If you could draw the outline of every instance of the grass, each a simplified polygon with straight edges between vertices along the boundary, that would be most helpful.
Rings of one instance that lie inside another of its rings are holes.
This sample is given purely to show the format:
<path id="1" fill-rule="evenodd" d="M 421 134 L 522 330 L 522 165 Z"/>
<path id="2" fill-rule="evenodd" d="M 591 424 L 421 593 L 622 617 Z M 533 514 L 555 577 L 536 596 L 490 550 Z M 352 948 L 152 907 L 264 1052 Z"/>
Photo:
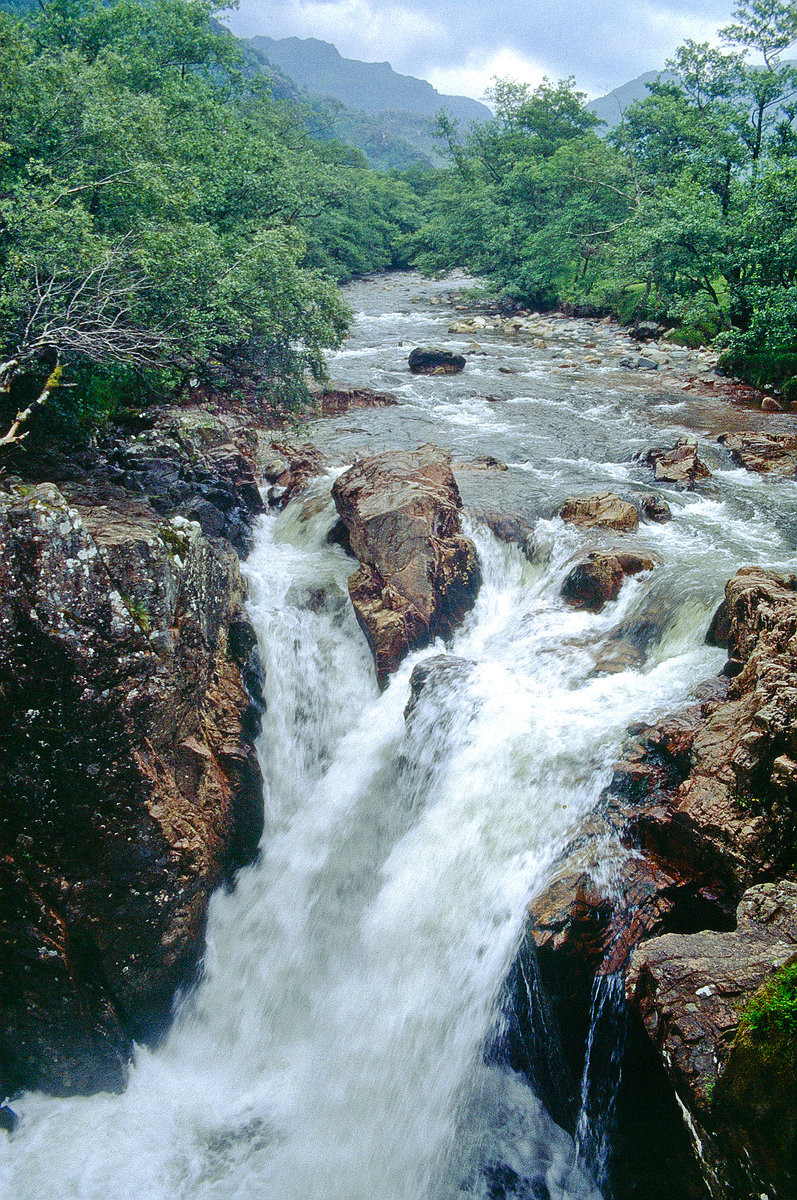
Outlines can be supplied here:
<path id="1" fill-rule="evenodd" d="M 783 1033 L 797 1035 L 797 958 L 778 970 L 749 1002 L 742 1015 L 742 1024 L 757 1038 L 765 1038 L 776 1033 Z"/>

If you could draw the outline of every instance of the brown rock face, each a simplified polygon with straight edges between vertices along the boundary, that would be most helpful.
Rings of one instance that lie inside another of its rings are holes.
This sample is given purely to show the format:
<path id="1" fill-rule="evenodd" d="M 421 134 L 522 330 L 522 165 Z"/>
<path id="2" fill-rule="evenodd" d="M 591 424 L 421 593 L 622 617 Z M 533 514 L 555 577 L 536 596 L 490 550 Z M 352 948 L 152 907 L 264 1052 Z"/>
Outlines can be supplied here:
<path id="1" fill-rule="evenodd" d="M 751 471 L 783 477 L 793 477 L 797 472 L 797 434 L 749 433 L 721 434 L 717 440 L 729 451 L 735 463 Z"/>
<path id="2" fill-rule="evenodd" d="M 460 532 L 461 501 L 447 454 L 427 445 L 414 452 L 388 452 L 360 461 L 338 478 L 332 491 L 336 506 L 348 530 L 351 549 L 362 565 L 349 581 L 349 590 L 357 617 L 374 653 L 378 678 L 382 686 L 407 653 L 430 643 L 436 637 L 448 637 L 474 602 L 481 578 L 475 548 Z"/>
<path id="3" fill-rule="evenodd" d="M 765 979 L 797 953 L 797 883 L 789 881 L 757 885 L 746 892 L 737 910 L 737 929 L 729 932 L 672 933 L 644 942 L 634 953 L 627 979 L 627 991 L 639 1008 L 650 1037 L 663 1053 L 676 1083 L 691 1102 L 709 1111 L 714 1081 L 722 1074 L 743 1006 Z"/>
<path id="4" fill-rule="evenodd" d="M 571 846 L 552 885 L 532 903 L 527 930 L 569 1047 L 583 1046 L 587 1033 L 589 989 L 594 975 L 626 969 L 629 1001 L 658 1055 L 658 1070 L 666 1070 L 684 1108 L 705 1187 L 716 1200 L 793 1196 L 797 1155 L 797 1057 L 793 1035 L 774 1035 L 763 1043 L 739 1017 L 746 1004 L 779 966 L 797 960 L 797 883 L 793 881 L 797 818 L 797 579 L 755 567 L 742 570 L 728 583 L 720 614 L 712 623 L 711 640 L 729 648 L 727 672 L 696 689 L 695 703 L 654 726 L 640 728 L 626 746 L 598 811 Z M 639 1038 L 639 1088 L 643 1099 L 652 1069 Z M 601 848 L 615 838 L 611 872 Z M 634 1088 L 634 1061 L 626 1064 L 625 1079 Z M 617 851 L 618 840 L 631 851 L 626 859 Z"/>
<path id="5" fill-rule="evenodd" d="M 737 898 L 746 887 L 786 869 L 792 860 L 797 812 L 797 738 L 794 731 L 797 714 L 797 651 L 793 642 L 797 623 L 797 595 L 794 578 L 757 568 L 745 568 L 728 582 L 721 618 L 712 622 L 711 637 L 727 644 L 732 678 L 726 700 L 707 707 L 690 744 L 688 773 L 671 795 L 649 794 L 647 805 L 634 817 L 634 828 L 643 845 L 685 872 L 697 874 Z"/>
<path id="6" fill-rule="evenodd" d="M 560 514 L 563 521 L 575 524 L 582 528 L 609 528 L 631 532 L 638 528 L 639 520 L 638 512 L 634 505 L 620 499 L 616 495 L 607 492 L 589 496 L 571 497 L 566 500 Z"/>
<path id="7" fill-rule="evenodd" d="M 252 742 L 259 722 L 242 680 L 241 667 L 255 641 L 240 612 L 242 586 L 235 554 L 225 542 L 211 543 L 184 517 L 166 521 L 145 503 L 126 500 L 78 513 L 51 484 L 0 497 L 0 794 L 1 1034 L 2 1091 L 24 1086 L 64 1093 L 123 1087 L 131 1039 L 150 1039 L 166 1022 L 176 988 L 190 980 L 201 955 L 208 893 L 224 876 L 254 853 L 262 822 L 261 784 Z"/>
<path id="8" fill-rule="evenodd" d="M 620 592 L 625 578 L 655 568 L 653 560 L 645 556 L 630 554 L 612 554 L 592 552 L 570 572 L 563 582 L 561 595 L 573 607 L 593 612 L 600 612 L 606 603 L 616 599 Z"/>
<path id="9" fill-rule="evenodd" d="M 715 1183 L 715 1196 L 742 1195 L 791 1196 L 797 1182 L 797 1080 L 794 1051 L 772 1053 L 765 1040 L 740 1027 L 740 1017 L 747 1002 L 779 967 L 797 959 L 797 883 L 790 881 L 757 885 L 746 892 L 739 906 L 736 931 L 668 935 L 647 941 L 635 951 L 626 987 L 678 1091 L 698 1126 L 694 1133 Z"/>
<path id="10" fill-rule="evenodd" d="M 710 477 L 711 473 L 708 468 L 699 458 L 695 439 L 688 437 L 678 439 L 674 448 L 669 450 L 656 448 L 649 451 L 643 458 L 644 463 L 653 468 L 656 480 L 663 482 L 678 483 L 690 489 L 699 481 Z"/>

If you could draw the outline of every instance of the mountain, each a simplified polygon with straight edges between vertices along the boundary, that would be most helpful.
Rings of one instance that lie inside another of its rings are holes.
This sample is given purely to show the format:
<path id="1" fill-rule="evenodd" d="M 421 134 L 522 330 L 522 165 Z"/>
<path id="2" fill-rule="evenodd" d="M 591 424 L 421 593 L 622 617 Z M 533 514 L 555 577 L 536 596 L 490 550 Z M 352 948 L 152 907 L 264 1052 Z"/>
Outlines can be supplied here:
<path id="1" fill-rule="evenodd" d="M 645 99 L 650 94 L 646 85 L 657 80 L 665 81 L 674 77 L 669 71 L 650 71 L 642 74 L 634 79 L 623 84 L 608 93 L 589 102 L 587 108 L 605 122 L 605 128 L 601 127 L 598 132 L 605 134 L 620 124 L 623 112 L 634 102 Z M 781 64 L 785 67 L 797 67 L 797 61 L 787 61 Z"/>
<path id="2" fill-rule="evenodd" d="M 608 93 L 589 102 L 585 107 L 606 123 L 607 129 L 599 132 L 606 132 L 619 125 L 624 111 L 630 104 L 646 98 L 649 93 L 646 85 L 659 79 L 663 73 L 650 70 L 619 86 Z"/>
<path id="3" fill-rule="evenodd" d="M 426 81 L 396 73 L 387 62 L 374 63 L 344 58 L 332 44 L 314 38 L 302 39 L 294 37 L 279 39 L 257 36 L 250 41 L 267 59 L 312 94 L 335 98 L 349 108 L 372 115 L 393 112 L 433 117 L 442 109 L 465 125 L 490 119 L 490 110 L 478 101 L 465 97 L 443 95 Z"/>

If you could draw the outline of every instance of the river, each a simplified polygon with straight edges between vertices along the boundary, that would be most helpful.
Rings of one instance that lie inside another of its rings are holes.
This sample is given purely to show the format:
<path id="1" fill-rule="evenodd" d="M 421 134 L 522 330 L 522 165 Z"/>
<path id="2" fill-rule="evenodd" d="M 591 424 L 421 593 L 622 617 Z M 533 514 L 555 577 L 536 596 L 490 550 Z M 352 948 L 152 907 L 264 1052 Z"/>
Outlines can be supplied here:
<path id="1" fill-rule="evenodd" d="M 244 574 L 266 673 L 266 711 L 259 747 L 268 815 L 259 859 L 212 899 L 203 980 L 181 1003 L 171 1033 L 157 1050 L 138 1049 L 126 1093 L 60 1100 L 32 1094 L 15 1103 L 23 1123 L 2 1151 L 1 1194 L 13 1200 L 482 1200 L 600 1200 L 571 1138 L 554 1124 L 525 1081 L 484 1054 L 502 985 L 516 952 L 527 902 L 545 883 L 559 854 L 594 808 L 629 724 L 673 711 L 725 658 L 703 644 L 706 627 L 730 574 L 747 563 L 794 568 L 797 509 L 794 483 L 769 481 L 734 468 L 714 438 L 724 428 L 755 427 L 762 417 L 682 384 L 697 357 L 654 373 L 619 367 L 615 331 L 591 322 L 562 321 L 543 347 L 522 334 L 452 335 L 451 284 L 398 275 L 355 284 L 346 291 L 357 316 L 351 338 L 329 363 L 335 380 L 393 391 L 401 404 L 315 422 L 308 432 L 339 470 L 358 454 L 431 442 L 451 450 L 484 580 L 475 608 L 451 643 L 411 655 L 381 694 L 346 593 L 352 561 L 325 537 L 335 518 L 327 476 L 279 513 L 263 518 Z M 632 461 L 639 449 L 668 444 L 691 428 L 714 475 L 694 492 L 661 489 L 674 511 L 670 524 L 645 524 L 622 545 L 654 556 L 656 571 L 626 584 L 619 599 L 597 615 L 567 610 L 558 593 L 570 565 L 597 540 L 555 517 L 569 493 L 653 490 L 651 473 Z M 406 371 L 408 349 L 431 341 L 470 351 L 460 376 L 415 378 Z M 535 559 L 495 539 L 478 516 L 484 508 L 520 515 L 534 527 Z M 657 629 L 627 665 L 606 657 L 624 632 L 646 622 Z M 406 718 L 411 669 L 434 656 L 432 679 Z M 505 462 L 507 471 L 472 463 L 486 455 Z"/>

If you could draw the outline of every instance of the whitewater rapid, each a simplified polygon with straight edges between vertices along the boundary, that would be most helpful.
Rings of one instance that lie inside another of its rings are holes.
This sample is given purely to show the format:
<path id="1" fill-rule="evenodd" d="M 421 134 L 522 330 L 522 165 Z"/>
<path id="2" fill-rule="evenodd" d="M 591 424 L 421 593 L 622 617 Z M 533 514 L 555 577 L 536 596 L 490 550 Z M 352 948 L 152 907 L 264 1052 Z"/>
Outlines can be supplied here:
<path id="1" fill-rule="evenodd" d="M 563 378 L 556 385 L 572 412 L 566 437 L 555 394 L 539 385 L 511 415 L 441 379 L 409 384 L 399 371 L 396 345 L 440 329 L 432 284 L 409 306 L 416 281 L 402 282 L 385 302 L 374 283 L 354 294 L 364 305 L 351 343 L 331 364 L 345 379 L 403 388 L 400 409 L 345 415 L 318 432 L 343 467 L 356 448 L 434 440 L 458 453 L 501 453 L 512 464 L 505 480 L 462 478 L 484 579 L 476 606 L 452 641 L 410 656 L 381 694 L 346 592 L 353 561 L 326 537 L 336 518 L 325 476 L 280 514 L 263 517 L 244 574 L 265 673 L 265 714 L 258 747 L 266 794 L 266 826 L 258 860 L 212 899 L 202 981 L 180 1004 L 175 1024 L 158 1050 L 138 1049 L 126 1093 L 64 1100 L 29 1094 L 15 1103 L 22 1124 L 12 1139 L 0 1138 L 2 1195 L 19 1200 L 489 1200 L 498 1164 L 524 1183 L 507 1196 L 599 1200 L 599 1190 L 579 1163 L 573 1140 L 553 1123 L 523 1079 L 485 1056 L 499 994 L 517 948 L 526 906 L 599 799 L 628 725 L 673 711 L 725 657 L 704 645 L 705 628 L 730 573 L 763 554 L 769 566 L 793 562 L 794 501 L 786 485 L 754 480 L 720 461 L 714 484 L 702 495 L 672 492 L 673 523 L 645 527 L 632 543 L 656 556 L 657 571 L 627 583 L 619 600 L 597 615 L 570 611 L 558 597 L 563 578 L 588 540 L 540 506 L 540 498 L 633 477 L 629 447 L 651 434 L 649 393 L 567 394 Z M 534 526 L 534 563 L 518 547 L 498 542 L 478 518 L 479 508 L 510 496 Z M 621 632 L 649 618 L 653 604 L 659 630 L 634 668 L 602 672 L 599 653 Z M 425 684 L 411 699 L 410 674 L 421 661 L 429 666 Z M 573 451 L 572 427 L 593 430 Z"/>

